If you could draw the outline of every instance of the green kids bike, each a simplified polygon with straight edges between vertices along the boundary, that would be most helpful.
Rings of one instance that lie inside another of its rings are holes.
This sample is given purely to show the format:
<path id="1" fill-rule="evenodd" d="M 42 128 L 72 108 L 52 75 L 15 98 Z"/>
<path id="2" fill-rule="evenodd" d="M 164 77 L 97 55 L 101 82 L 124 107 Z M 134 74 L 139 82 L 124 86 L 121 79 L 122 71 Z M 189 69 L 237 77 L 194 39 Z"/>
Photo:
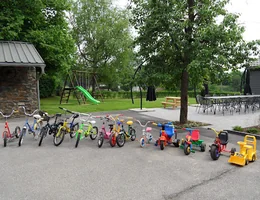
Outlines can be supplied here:
<path id="1" fill-rule="evenodd" d="M 76 136 L 75 134 L 76 140 L 75 148 L 77 148 L 79 144 L 79 141 L 86 137 L 90 136 L 91 140 L 95 140 L 97 136 L 98 130 L 99 129 L 95 126 L 93 126 L 96 122 L 91 114 L 79 113 L 79 118 L 81 122 L 79 129 L 76 132 Z"/>

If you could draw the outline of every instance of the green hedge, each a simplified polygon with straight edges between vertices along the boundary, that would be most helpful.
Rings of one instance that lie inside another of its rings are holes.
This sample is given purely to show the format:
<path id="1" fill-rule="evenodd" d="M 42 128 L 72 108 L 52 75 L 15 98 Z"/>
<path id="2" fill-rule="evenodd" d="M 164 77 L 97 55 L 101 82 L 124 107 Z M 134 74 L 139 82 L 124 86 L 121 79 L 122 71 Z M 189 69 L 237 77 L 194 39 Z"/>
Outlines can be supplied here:
<path id="1" fill-rule="evenodd" d="M 55 89 L 55 79 L 52 77 L 45 75 L 41 77 L 39 83 L 40 94 L 40 98 L 44 98 L 52 96 L 53 93 Z"/>
<path id="2" fill-rule="evenodd" d="M 110 91 L 102 91 L 102 94 L 103 98 L 111 99 L 115 98 L 124 99 L 130 99 L 131 97 L 131 92 L 122 91 L 118 92 Z M 159 98 L 163 98 L 167 96 L 180 96 L 181 92 L 179 91 L 159 91 L 161 92 L 156 92 L 156 97 Z M 212 92 L 212 94 L 219 95 L 228 95 L 226 94 L 233 95 L 237 95 L 240 93 L 236 92 Z M 140 98 L 140 92 L 135 92 L 137 91 L 133 92 L 133 97 L 136 98 Z M 188 94 L 189 97 L 194 98 L 194 91 L 189 91 Z M 143 98 L 147 98 L 146 97 L 147 92 L 145 91 L 142 92 Z M 199 93 L 200 92 L 196 93 L 199 94 Z"/>

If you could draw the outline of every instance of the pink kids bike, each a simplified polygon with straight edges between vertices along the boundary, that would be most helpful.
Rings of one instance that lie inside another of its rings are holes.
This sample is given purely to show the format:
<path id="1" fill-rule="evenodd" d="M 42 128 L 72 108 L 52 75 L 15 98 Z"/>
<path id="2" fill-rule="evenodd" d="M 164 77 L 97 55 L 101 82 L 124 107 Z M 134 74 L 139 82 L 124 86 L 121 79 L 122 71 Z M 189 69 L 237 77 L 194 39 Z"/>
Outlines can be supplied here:
<path id="1" fill-rule="evenodd" d="M 97 141 L 99 149 L 103 144 L 104 143 L 104 139 L 109 140 L 110 146 L 113 147 L 117 144 L 120 147 L 124 146 L 125 141 L 124 139 L 124 135 L 123 131 L 121 131 L 120 127 L 121 123 L 119 119 L 118 121 L 118 117 L 122 115 L 118 115 L 114 118 L 113 116 L 109 115 L 108 115 L 104 117 L 99 117 L 103 122 L 101 130 L 98 135 L 98 139 Z M 106 125 L 105 127 L 106 122 L 108 122 L 111 120 L 115 122 L 112 124 L 108 124 L 109 128 L 109 130 L 106 130 Z"/>

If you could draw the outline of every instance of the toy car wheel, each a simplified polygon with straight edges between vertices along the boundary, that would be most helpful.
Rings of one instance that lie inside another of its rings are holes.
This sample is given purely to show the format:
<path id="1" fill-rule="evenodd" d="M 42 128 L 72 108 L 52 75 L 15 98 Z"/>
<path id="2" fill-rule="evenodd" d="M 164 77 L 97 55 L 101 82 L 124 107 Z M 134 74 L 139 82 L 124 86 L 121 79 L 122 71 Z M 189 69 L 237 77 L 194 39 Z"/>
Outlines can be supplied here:
<path id="1" fill-rule="evenodd" d="M 164 150 L 164 141 L 162 139 L 160 142 L 160 149 L 163 150 Z"/>
<path id="2" fill-rule="evenodd" d="M 189 155 L 191 150 L 190 151 L 190 147 L 187 143 L 186 145 L 185 143 L 184 150 L 185 155 Z"/>
<path id="3" fill-rule="evenodd" d="M 245 161 L 245 165 L 248 165 L 249 161 L 247 158 Z"/>
<path id="4" fill-rule="evenodd" d="M 234 155 L 236 151 L 236 148 L 231 148 L 231 155 Z"/>
<path id="5" fill-rule="evenodd" d="M 180 139 L 175 139 L 175 141 L 173 143 L 175 147 L 179 147 L 180 145 Z"/>
<path id="6" fill-rule="evenodd" d="M 140 141 L 140 145 L 142 148 L 145 147 L 145 142 L 144 138 L 141 138 Z"/>
<path id="7" fill-rule="evenodd" d="M 255 153 L 252 157 L 252 161 L 253 163 L 256 159 L 256 157 Z"/>
<path id="8" fill-rule="evenodd" d="M 217 147 L 218 146 L 212 145 L 210 151 L 211 158 L 214 160 L 218 160 L 218 159 L 220 156 L 220 154 Z"/>
<path id="9" fill-rule="evenodd" d="M 201 152 L 205 152 L 206 146 L 206 144 L 202 143 L 200 149 L 201 147 Z"/>

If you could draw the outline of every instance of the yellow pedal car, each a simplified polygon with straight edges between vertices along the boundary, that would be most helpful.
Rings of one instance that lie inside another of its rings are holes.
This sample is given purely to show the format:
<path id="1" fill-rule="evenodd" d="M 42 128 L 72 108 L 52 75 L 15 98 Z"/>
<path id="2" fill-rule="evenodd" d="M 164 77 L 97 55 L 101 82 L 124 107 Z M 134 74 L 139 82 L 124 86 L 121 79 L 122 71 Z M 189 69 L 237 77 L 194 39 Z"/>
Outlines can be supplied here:
<path id="1" fill-rule="evenodd" d="M 236 164 L 242 166 L 246 165 L 250 162 L 254 162 L 257 158 L 256 151 L 256 140 L 255 136 L 246 135 L 244 138 L 244 141 L 241 141 L 237 142 L 240 147 L 240 152 L 236 152 L 232 153 L 228 161 L 230 163 Z"/>

